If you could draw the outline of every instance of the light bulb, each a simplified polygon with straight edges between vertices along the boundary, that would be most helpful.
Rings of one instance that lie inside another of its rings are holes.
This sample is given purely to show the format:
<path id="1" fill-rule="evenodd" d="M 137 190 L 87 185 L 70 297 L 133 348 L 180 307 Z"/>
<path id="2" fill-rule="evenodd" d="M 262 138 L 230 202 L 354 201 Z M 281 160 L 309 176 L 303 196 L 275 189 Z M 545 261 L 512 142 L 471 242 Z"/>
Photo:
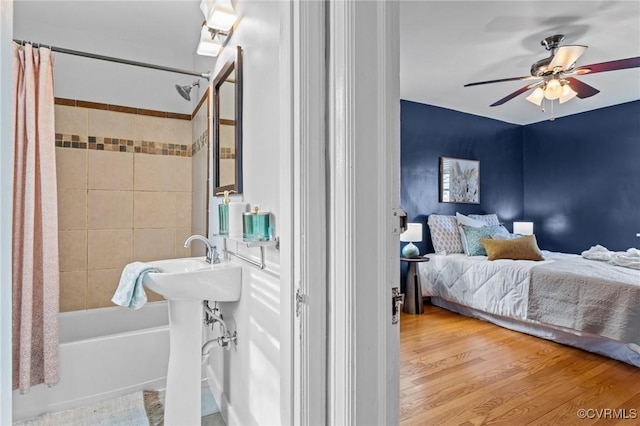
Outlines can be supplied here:
<path id="1" fill-rule="evenodd" d="M 557 79 L 552 79 L 547 83 L 546 88 L 544 94 L 547 99 L 552 100 L 559 98 L 562 94 L 562 87 L 560 83 Z"/>

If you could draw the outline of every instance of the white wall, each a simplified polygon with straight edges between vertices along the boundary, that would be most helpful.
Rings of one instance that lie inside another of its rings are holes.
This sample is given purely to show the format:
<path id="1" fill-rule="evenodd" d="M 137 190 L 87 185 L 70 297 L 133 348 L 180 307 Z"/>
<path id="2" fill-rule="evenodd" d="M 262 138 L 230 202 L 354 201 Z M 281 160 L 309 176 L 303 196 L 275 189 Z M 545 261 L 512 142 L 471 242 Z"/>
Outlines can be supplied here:
<path id="1" fill-rule="evenodd" d="M 155 18 L 143 15 L 154 10 L 154 1 L 144 2 L 101 2 L 69 1 L 16 1 L 14 9 L 14 38 L 80 51 L 199 72 L 207 72 L 207 69 L 193 69 L 194 54 L 202 16 L 195 1 L 168 2 L 161 8 L 155 8 L 157 13 L 163 10 L 172 11 L 176 3 L 181 3 L 180 28 L 187 26 L 180 37 L 196 37 L 195 41 L 181 44 L 190 46 L 189 50 L 175 48 L 158 36 L 168 31 L 159 19 L 153 32 L 131 31 L 131 21 Z M 193 83 L 198 77 L 132 66 L 60 53 L 56 53 L 54 66 L 55 96 L 103 103 L 190 114 L 195 106 L 178 95 L 174 86 Z M 201 89 L 193 88 L 191 99 L 197 102 L 203 94 L 202 87 L 206 85 L 206 79 L 201 79 Z M 196 22 L 192 25 L 182 22 L 188 19 Z M 141 10 L 136 10 L 141 4 L 146 6 Z M 193 25 L 193 34 L 189 31 Z"/>
<path id="2" fill-rule="evenodd" d="M 215 347 L 210 354 L 209 375 L 213 380 L 218 400 L 228 424 L 249 424 L 277 425 L 290 423 L 291 398 L 289 385 L 290 309 L 286 302 L 291 294 L 291 285 L 280 278 L 280 253 L 273 247 L 265 249 L 268 266 L 265 271 L 243 262 L 243 282 L 242 295 L 239 302 L 222 304 L 223 317 L 238 334 L 238 345 L 228 351 Z M 227 47 L 215 66 L 216 73 L 227 60 L 234 60 L 236 45 L 243 47 L 243 201 L 272 213 L 276 220 L 274 235 L 279 236 L 282 198 L 290 195 L 280 193 L 280 168 L 289 166 L 280 164 L 280 147 L 282 143 L 280 97 L 283 93 L 280 86 L 281 65 L 279 48 L 281 27 L 280 16 L 280 3 L 276 1 L 238 1 L 235 8 L 241 19 Z M 242 247 L 230 242 L 229 249 L 257 259 L 260 249 Z M 217 221 L 217 208 L 213 207 L 210 224 L 215 232 Z M 201 67 L 208 68 L 207 59 L 202 58 L 195 62 Z M 218 336 L 215 331 L 208 336 Z"/>

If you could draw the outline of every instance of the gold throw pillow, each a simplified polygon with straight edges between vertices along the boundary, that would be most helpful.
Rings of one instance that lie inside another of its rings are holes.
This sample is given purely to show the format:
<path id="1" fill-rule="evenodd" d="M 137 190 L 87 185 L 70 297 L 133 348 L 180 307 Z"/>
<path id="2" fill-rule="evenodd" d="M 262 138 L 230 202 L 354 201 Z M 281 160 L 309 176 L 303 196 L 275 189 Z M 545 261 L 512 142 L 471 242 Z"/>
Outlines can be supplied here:
<path id="1" fill-rule="evenodd" d="M 504 259 L 523 260 L 532 260 L 537 261 L 544 260 L 536 241 L 535 235 L 531 235 L 508 240 L 503 240 L 486 238 L 480 239 L 481 244 L 485 247 L 488 256 L 488 260 Z"/>

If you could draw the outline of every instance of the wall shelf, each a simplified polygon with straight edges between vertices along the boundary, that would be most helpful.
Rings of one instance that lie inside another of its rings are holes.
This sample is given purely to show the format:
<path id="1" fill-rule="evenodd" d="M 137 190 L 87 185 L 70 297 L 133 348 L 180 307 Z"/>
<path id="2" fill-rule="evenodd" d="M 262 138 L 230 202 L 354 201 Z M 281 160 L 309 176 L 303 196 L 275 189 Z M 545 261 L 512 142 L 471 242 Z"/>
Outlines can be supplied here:
<path id="1" fill-rule="evenodd" d="M 266 267 L 264 251 L 265 247 L 274 247 L 279 250 L 279 238 L 277 237 L 264 241 L 246 241 L 239 237 L 231 237 L 215 234 L 212 236 L 223 238 L 224 243 L 223 252 L 260 268 L 261 269 L 265 269 Z M 227 241 L 231 241 L 245 246 L 249 248 L 254 248 L 256 247 L 260 249 L 260 260 L 259 262 L 253 259 L 247 257 L 239 253 L 228 250 Z"/>

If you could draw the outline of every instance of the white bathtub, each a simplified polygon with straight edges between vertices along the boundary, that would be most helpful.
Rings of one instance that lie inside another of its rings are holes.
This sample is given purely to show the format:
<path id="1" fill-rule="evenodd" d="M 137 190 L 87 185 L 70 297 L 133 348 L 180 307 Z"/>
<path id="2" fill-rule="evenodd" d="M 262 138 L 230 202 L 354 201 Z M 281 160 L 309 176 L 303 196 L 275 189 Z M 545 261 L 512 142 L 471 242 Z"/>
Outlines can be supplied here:
<path id="1" fill-rule="evenodd" d="M 169 334 L 167 302 L 155 302 L 146 305 L 138 310 L 115 307 L 63 313 L 59 314 L 59 382 L 54 386 L 38 385 L 22 396 L 18 391 L 13 391 L 13 421 L 28 419 L 43 413 L 64 410 L 146 389 L 160 389 L 165 387 L 169 353 Z"/>

